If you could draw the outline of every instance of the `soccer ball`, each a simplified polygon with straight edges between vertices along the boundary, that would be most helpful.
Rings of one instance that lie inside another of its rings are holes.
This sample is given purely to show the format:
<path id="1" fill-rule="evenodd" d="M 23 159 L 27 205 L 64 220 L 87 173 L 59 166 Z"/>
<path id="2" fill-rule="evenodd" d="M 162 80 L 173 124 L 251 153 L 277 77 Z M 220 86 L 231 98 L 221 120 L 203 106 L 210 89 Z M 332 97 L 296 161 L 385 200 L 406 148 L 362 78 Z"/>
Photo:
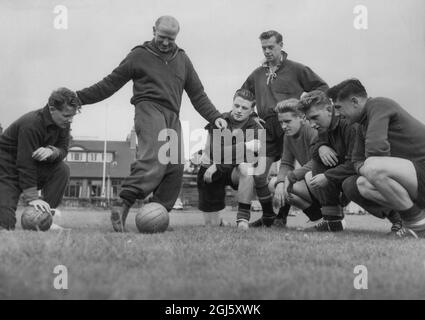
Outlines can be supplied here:
<path id="1" fill-rule="evenodd" d="M 21 225 L 24 230 L 45 231 L 49 230 L 53 221 L 52 214 L 37 210 L 32 206 L 30 207 L 26 207 L 23 212 L 21 216 Z"/>
<path id="2" fill-rule="evenodd" d="M 168 228 L 169 224 L 169 216 L 168 212 L 165 207 L 160 204 L 155 202 L 152 202 L 145 205 L 140 209 L 135 218 L 136 226 L 140 233 L 155 233 L 164 232 Z"/>

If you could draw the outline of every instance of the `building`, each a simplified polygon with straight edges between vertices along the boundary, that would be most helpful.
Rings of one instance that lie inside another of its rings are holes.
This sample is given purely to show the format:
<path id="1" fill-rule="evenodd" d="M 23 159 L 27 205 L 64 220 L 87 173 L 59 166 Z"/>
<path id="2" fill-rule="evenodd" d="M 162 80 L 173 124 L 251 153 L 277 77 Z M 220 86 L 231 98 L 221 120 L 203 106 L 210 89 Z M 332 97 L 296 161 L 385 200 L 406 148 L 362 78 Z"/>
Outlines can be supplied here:
<path id="1" fill-rule="evenodd" d="M 124 178 L 129 175 L 131 163 L 135 160 L 137 144 L 137 137 L 133 129 L 125 141 L 106 141 L 106 155 L 105 178 L 103 173 L 104 141 L 98 140 L 72 140 L 70 144 L 68 154 L 65 160 L 70 168 L 70 180 L 65 193 L 65 198 L 79 198 L 83 199 L 94 198 L 100 198 L 113 199 L 117 198 L 120 191 L 120 186 Z M 104 195 L 102 193 L 103 179 L 105 183 Z"/>

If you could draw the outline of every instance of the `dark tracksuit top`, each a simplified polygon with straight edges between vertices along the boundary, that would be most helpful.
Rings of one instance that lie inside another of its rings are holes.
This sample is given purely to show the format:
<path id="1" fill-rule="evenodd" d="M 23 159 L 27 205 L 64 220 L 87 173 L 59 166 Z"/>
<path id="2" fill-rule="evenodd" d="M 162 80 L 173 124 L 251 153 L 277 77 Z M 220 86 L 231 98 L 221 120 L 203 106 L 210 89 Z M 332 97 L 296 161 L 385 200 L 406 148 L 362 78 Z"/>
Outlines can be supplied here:
<path id="1" fill-rule="evenodd" d="M 255 95 L 256 101 L 257 111 L 260 117 L 265 120 L 265 127 L 267 131 L 267 148 L 266 153 L 268 157 L 274 158 L 274 161 L 278 161 L 282 153 L 283 131 L 277 119 L 274 109 L 278 102 L 292 98 L 300 99 L 302 92 L 309 92 L 313 90 L 320 90 L 325 92 L 329 86 L 315 73 L 308 67 L 297 62 L 287 59 L 287 53 L 282 50 L 282 59 L 275 72 L 271 72 L 270 66 L 266 63 L 254 70 L 249 76 L 242 86 L 242 88 L 249 90 Z M 267 179 L 267 175 L 263 175 L 264 183 Z"/>
<path id="2" fill-rule="evenodd" d="M 144 44 L 133 48 L 124 60 L 111 73 L 98 83 L 77 92 L 78 96 L 83 104 L 92 104 L 103 100 L 111 96 L 129 81 L 133 79 L 133 96 L 130 101 L 134 106 L 143 101 L 152 102 L 179 115 L 183 91 L 186 91 L 195 109 L 209 122 L 213 122 L 221 116 L 209 99 L 205 92 L 202 84 L 190 60 L 183 49 L 176 47 L 174 54 L 167 61 L 155 48 L 152 42 L 145 42 Z"/>
<path id="3" fill-rule="evenodd" d="M 376 156 L 386 156 L 397 157 L 407 159 L 413 162 L 425 162 L 425 124 L 416 119 L 405 110 L 396 102 L 387 98 L 377 97 L 379 98 L 369 98 L 365 106 L 361 117 L 359 121 L 360 129 L 357 137 L 353 157 L 356 170 L 359 170 L 365 158 Z"/>
<path id="4" fill-rule="evenodd" d="M 222 115 L 228 124 L 227 129 L 231 131 L 235 136 L 231 141 L 225 141 L 225 139 L 219 139 L 222 141 L 215 141 L 213 133 L 213 129 L 217 129 L 215 125 L 209 123 L 205 128 L 209 132 L 206 145 L 201 165 L 207 167 L 214 163 L 217 167 L 217 171 L 230 171 L 240 163 L 247 161 L 245 142 L 260 138 L 258 130 L 264 128 L 254 119 L 258 116 L 255 114 L 251 115 L 244 123 L 241 123 L 233 120 L 230 112 L 227 112 Z M 220 161 L 217 163 L 214 162 L 215 149 L 221 150 Z M 244 141 L 237 141 L 236 136 L 237 130 L 243 133 Z M 239 155 L 236 151 L 240 148 L 245 151 Z M 248 136 L 247 132 L 250 128 L 251 130 Z M 239 157 L 243 155 L 243 158 Z M 225 163 L 231 161 L 231 163 Z"/>
<path id="5" fill-rule="evenodd" d="M 317 142 L 313 148 L 312 156 L 314 161 L 322 164 L 325 170 L 324 174 L 328 180 L 340 186 L 346 178 L 356 174 L 352 160 L 352 152 L 353 152 L 358 124 L 352 124 L 347 120 L 337 116 L 333 113 L 330 126 L 327 130 L 318 130 L 318 138 Z M 323 165 L 319 155 L 319 148 L 324 145 L 330 147 L 337 153 L 338 163 L 335 167 L 328 168 Z"/>
<path id="6" fill-rule="evenodd" d="M 167 210 L 171 210 L 178 196 L 181 187 L 183 172 L 183 162 L 164 164 L 159 159 L 160 148 L 166 143 L 157 139 L 164 129 L 172 129 L 181 139 L 181 128 L 179 116 L 183 91 L 186 91 L 195 109 L 209 122 L 213 122 L 221 116 L 209 99 L 197 74 L 190 60 L 184 51 L 176 46 L 174 51 L 167 57 L 155 48 L 154 40 L 135 47 L 112 73 L 96 84 L 76 92 L 83 104 L 92 104 L 106 99 L 131 80 L 133 80 L 133 96 L 130 101 L 135 107 L 135 128 L 138 139 L 138 153 L 137 160 L 132 164 L 130 175 L 123 182 L 120 197 L 126 200 L 130 205 L 137 199 L 144 198 L 153 192 L 152 201 L 161 203 Z M 175 143 L 178 147 L 179 155 L 182 151 L 181 141 Z"/>
<path id="7" fill-rule="evenodd" d="M 328 89 L 328 85 L 315 73 L 308 67 L 300 63 L 287 59 L 287 53 L 282 51 L 282 61 L 278 68 L 275 72 L 276 76 L 267 83 L 269 68 L 266 63 L 253 71 L 242 86 L 242 88 L 247 89 L 255 95 L 256 101 L 257 111 L 260 117 L 264 119 L 271 115 L 275 115 L 273 111 L 278 102 L 292 98 L 299 99 L 303 92 L 309 92 L 315 90 L 320 90 L 324 92 Z"/>
<path id="8" fill-rule="evenodd" d="M 30 202 L 39 198 L 37 189 L 41 189 L 43 198 L 52 208 L 56 208 L 61 202 L 69 177 L 69 169 L 63 161 L 67 154 L 70 135 L 69 127 L 65 129 L 60 128 L 54 124 L 47 106 L 45 108 L 27 113 L 11 124 L 0 137 L 0 226 L 6 229 L 14 229 L 16 222 L 16 217 L 15 213 L 21 192 L 24 196 L 23 201 Z M 54 153 L 44 161 L 37 161 L 32 158 L 32 153 L 41 147 L 49 147 Z"/>
<path id="9" fill-rule="evenodd" d="M 330 127 L 326 130 L 319 130 L 318 139 L 312 150 L 313 166 L 312 172 L 314 176 L 318 174 L 323 173 L 328 180 L 328 184 L 320 189 L 312 189 L 311 191 L 324 207 L 345 205 L 345 201 L 341 201 L 340 195 L 342 190 L 342 184 L 344 180 L 356 174 L 352 160 L 352 152 L 353 152 L 358 124 L 350 124 L 347 120 L 337 116 L 333 112 Z M 324 145 L 331 147 L 337 153 L 338 163 L 335 167 L 330 168 L 324 165 L 321 160 L 319 154 L 319 148 Z M 325 215 L 334 215 L 329 213 L 327 208 L 321 211 Z"/>

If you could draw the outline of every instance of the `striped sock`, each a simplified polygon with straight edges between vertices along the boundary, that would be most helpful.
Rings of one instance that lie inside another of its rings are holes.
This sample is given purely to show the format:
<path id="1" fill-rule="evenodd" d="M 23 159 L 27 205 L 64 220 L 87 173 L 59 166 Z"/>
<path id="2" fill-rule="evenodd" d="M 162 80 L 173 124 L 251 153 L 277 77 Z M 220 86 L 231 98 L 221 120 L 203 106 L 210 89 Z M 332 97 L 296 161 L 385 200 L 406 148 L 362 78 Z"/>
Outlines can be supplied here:
<path id="1" fill-rule="evenodd" d="M 321 211 L 323 215 L 323 219 L 327 221 L 342 221 L 340 220 L 344 219 L 344 214 L 341 206 L 337 205 L 335 206 L 323 206 Z"/>
<path id="2" fill-rule="evenodd" d="M 411 229 L 416 232 L 425 231 L 425 212 L 418 207 L 415 203 L 412 207 L 406 210 L 400 211 L 400 215 L 403 221 L 403 223 L 406 227 Z"/>
<path id="3" fill-rule="evenodd" d="M 251 206 L 250 204 L 240 203 L 238 205 L 238 210 L 236 220 L 237 222 L 241 220 L 244 220 L 249 221 L 250 219 L 250 210 Z"/>

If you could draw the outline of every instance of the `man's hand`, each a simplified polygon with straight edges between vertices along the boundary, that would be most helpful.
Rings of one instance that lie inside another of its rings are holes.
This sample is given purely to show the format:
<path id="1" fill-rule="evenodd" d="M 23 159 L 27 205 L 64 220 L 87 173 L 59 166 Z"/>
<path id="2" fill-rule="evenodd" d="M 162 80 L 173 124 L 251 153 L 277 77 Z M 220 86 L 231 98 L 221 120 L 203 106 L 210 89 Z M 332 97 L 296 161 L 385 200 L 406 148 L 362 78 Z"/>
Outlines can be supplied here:
<path id="1" fill-rule="evenodd" d="M 227 127 L 227 122 L 222 118 L 217 118 L 214 123 L 217 128 L 220 129 L 226 129 Z"/>
<path id="2" fill-rule="evenodd" d="M 43 200 L 37 199 L 38 200 L 34 200 L 30 202 L 29 201 L 29 205 L 31 205 L 37 210 L 51 214 L 51 209 L 49 204 Z"/>
<path id="3" fill-rule="evenodd" d="M 246 147 L 247 150 L 251 152 L 259 152 L 260 147 L 261 149 L 261 144 L 260 140 L 256 139 L 254 139 L 245 143 Z"/>
<path id="4" fill-rule="evenodd" d="M 280 208 L 284 206 L 285 204 L 285 193 L 286 195 L 285 183 L 281 182 L 276 185 L 273 201 L 273 206 L 276 208 Z"/>
<path id="5" fill-rule="evenodd" d="M 328 184 L 328 180 L 325 175 L 325 174 L 321 173 L 323 174 L 319 174 L 311 178 L 310 183 L 313 188 L 317 189 L 325 186 Z"/>
<path id="6" fill-rule="evenodd" d="M 213 174 L 217 171 L 217 168 L 215 164 L 213 164 L 205 171 L 204 176 L 204 180 L 206 183 L 210 183 L 212 182 L 212 178 Z"/>
<path id="7" fill-rule="evenodd" d="M 44 161 L 48 159 L 53 154 L 53 150 L 49 148 L 40 147 L 35 151 L 33 152 L 32 157 L 35 160 L 40 161 Z"/>
<path id="8" fill-rule="evenodd" d="M 329 167 L 333 167 L 337 165 L 338 163 L 338 157 L 336 151 L 331 148 L 325 145 L 321 145 L 318 150 L 319 156 L 321 160 L 323 163 L 324 164 Z"/>

